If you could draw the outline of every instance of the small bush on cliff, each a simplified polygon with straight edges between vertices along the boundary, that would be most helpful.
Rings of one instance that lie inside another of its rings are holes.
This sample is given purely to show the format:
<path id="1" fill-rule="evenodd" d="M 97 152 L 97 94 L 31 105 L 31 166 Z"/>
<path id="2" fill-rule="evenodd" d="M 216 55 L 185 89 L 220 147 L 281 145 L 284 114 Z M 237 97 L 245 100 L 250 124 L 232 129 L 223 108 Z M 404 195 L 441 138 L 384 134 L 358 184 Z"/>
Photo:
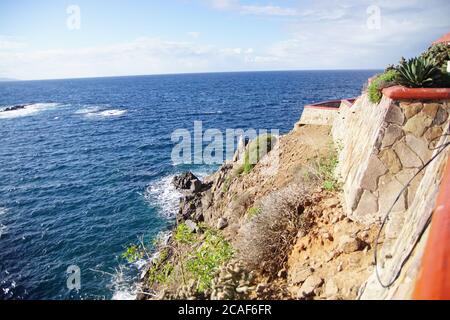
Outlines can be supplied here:
<path id="1" fill-rule="evenodd" d="M 237 239 L 235 245 L 238 258 L 247 265 L 249 269 L 256 270 L 271 275 L 275 275 L 282 267 L 286 261 L 291 247 L 299 229 L 303 227 L 302 215 L 304 207 L 309 200 L 310 188 L 305 182 L 300 183 L 293 183 L 282 189 L 271 193 L 261 200 L 261 212 L 243 226 Z"/>
<path id="2" fill-rule="evenodd" d="M 383 89 L 397 84 L 396 80 L 398 76 L 398 71 L 391 69 L 373 79 L 367 88 L 370 102 L 378 104 L 381 100 L 382 96 L 382 91 Z"/>
<path id="3" fill-rule="evenodd" d="M 206 291 L 211 288 L 212 281 L 220 268 L 225 264 L 229 262 L 233 255 L 233 251 L 229 242 L 216 231 L 210 229 L 203 225 L 199 225 L 199 233 L 194 233 L 182 222 L 175 230 L 172 243 L 161 249 L 159 257 L 154 261 L 148 273 L 149 286 L 160 285 L 172 292 L 172 298 L 177 298 L 177 290 L 182 284 L 187 285 L 190 283 L 194 284 L 194 291 L 203 297 Z"/>
<path id="4" fill-rule="evenodd" d="M 168 247 L 160 251 L 159 256 L 154 260 L 152 265 L 148 272 L 148 277 L 150 284 L 158 283 L 159 284 L 165 284 L 169 282 L 171 278 L 172 273 L 174 269 L 173 265 L 168 261 L 170 256 Z"/>
<path id="5" fill-rule="evenodd" d="M 216 273 L 222 265 L 230 261 L 233 255 L 233 251 L 231 245 L 222 236 L 211 230 L 207 230 L 203 241 L 200 246 L 187 261 L 186 265 L 186 269 L 194 278 L 197 284 L 197 290 L 202 293 L 211 288 L 212 282 Z"/>
<path id="6" fill-rule="evenodd" d="M 126 259 L 128 262 L 129 263 L 133 263 L 143 258 L 145 253 L 143 248 L 142 248 L 137 245 L 130 245 L 122 255 L 122 258 Z"/>
<path id="7" fill-rule="evenodd" d="M 182 223 L 178 225 L 174 234 L 174 238 L 176 242 L 183 244 L 190 244 L 194 242 L 195 240 L 195 236 L 189 228 L 185 223 Z"/>
<path id="8" fill-rule="evenodd" d="M 265 155 L 271 151 L 275 142 L 275 137 L 269 134 L 265 134 L 258 137 L 250 143 L 244 155 L 243 173 L 248 174 L 253 168 Z"/>
<path id="9" fill-rule="evenodd" d="M 315 181 L 322 186 L 325 190 L 330 191 L 336 191 L 340 190 L 341 186 L 335 174 L 336 168 L 339 163 L 338 154 L 338 150 L 333 147 L 329 147 L 331 151 L 328 154 L 320 156 L 318 158 L 311 160 L 308 166 L 308 169 L 305 174 L 304 178 L 309 181 Z"/>

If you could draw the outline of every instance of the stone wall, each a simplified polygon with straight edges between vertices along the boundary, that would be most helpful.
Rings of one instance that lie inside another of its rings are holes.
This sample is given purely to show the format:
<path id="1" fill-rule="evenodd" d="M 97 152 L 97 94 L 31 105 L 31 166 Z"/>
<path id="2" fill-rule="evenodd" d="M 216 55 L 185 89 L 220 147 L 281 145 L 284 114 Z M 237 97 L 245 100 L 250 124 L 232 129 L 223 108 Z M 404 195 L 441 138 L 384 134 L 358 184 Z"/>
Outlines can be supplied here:
<path id="1" fill-rule="evenodd" d="M 333 125 L 332 134 L 336 144 L 340 150 L 339 159 L 339 164 L 337 172 L 343 182 L 344 198 L 344 202 L 348 215 L 352 215 L 358 204 L 361 197 L 362 191 L 361 187 L 363 175 L 368 171 L 373 169 L 369 165 L 382 125 L 390 104 L 390 100 L 385 98 L 379 106 L 375 107 L 368 99 L 366 95 L 363 95 L 357 99 L 352 107 L 342 106 L 341 107 Z M 370 215 L 372 210 L 368 210 L 366 219 L 370 220 Z M 362 215 L 359 220 L 365 220 Z M 366 194 L 365 198 L 369 198 Z"/>
<path id="2" fill-rule="evenodd" d="M 440 185 L 443 170 L 448 160 L 449 149 L 442 153 L 426 168 L 423 178 L 420 183 L 415 197 L 410 207 L 405 214 L 393 214 L 386 224 L 386 231 L 390 229 L 397 235 L 385 240 L 381 247 L 378 255 L 379 263 L 378 267 L 381 279 L 385 285 L 393 280 L 399 275 L 397 280 L 389 288 L 385 288 L 378 282 L 375 271 L 371 275 L 366 283 L 361 289 L 360 299 L 410 299 L 415 286 L 415 282 L 419 272 L 430 226 L 428 222 L 433 211 L 436 205 L 436 200 Z M 442 137 L 437 145 L 442 145 L 446 142 L 450 141 L 449 137 Z M 403 222 L 401 224 L 397 223 L 399 219 Z M 438 151 L 434 151 L 434 155 Z"/>
<path id="3" fill-rule="evenodd" d="M 367 95 L 363 94 L 352 107 L 341 106 L 334 122 L 332 132 L 335 143 L 340 149 L 340 161 L 337 173 L 342 181 L 345 207 L 348 216 L 352 219 L 367 224 L 382 220 L 400 193 L 400 198 L 394 207 L 384 228 L 378 256 L 379 262 L 378 268 L 383 282 L 388 283 L 398 275 L 398 279 L 387 290 L 378 282 L 375 271 L 361 289 L 360 299 L 410 299 L 420 265 L 427 237 L 428 222 L 434 208 L 443 168 L 447 161 L 449 150 L 444 152 L 413 180 L 410 186 L 406 187 L 408 183 L 416 174 L 436 153 L 436 147 L 450 139 L 443 135 L 449 128 L 450 100 L 430 101 L 397 101 L 384 96 L 378 105 L 372 104 L 368 99 Z"/>
<path id="4" fill-rule="evenodd" d="M 394 101 L 384 96 L 380 104 L 374 105 L 368 99 L 367 95 L 363 94 L 351 108 L 341 107 L 334 123 L 333 136 L 336 144 L 342 148 L 340 154 L 340 164 L 337 171 L 343 183 L 345 205 L 348 215 L 353 219 L 366 224 L 372 223 L 380 219 L 390 208 L 399 192 L 416 173 L 432 156 L 432 148 L 436 145 L 437 140 L 447 128 L 450 109 L 450 101 L 429 102 L 413 101 Z M 411 205 L 414 200 L 417 189 L 423 177 L 422 172 L 413 182 L 407 191 L 403 193 L 393 209 L 393 213 L 405 212 Z M 394 235 L 388 227 L 387 236 Z M 399 218 L 396 224 L 401 224 L 403 220 Z"/>
<path id="5" fill-rule="evenodd" d="M 303 110 L 301 118 L 297 125 L 326 125 L 330 126 L 333 125 L 334 120 L 337 114 L 338 110 L 337 108 L 315 107 L 305 107 L 305 109 Z"/>

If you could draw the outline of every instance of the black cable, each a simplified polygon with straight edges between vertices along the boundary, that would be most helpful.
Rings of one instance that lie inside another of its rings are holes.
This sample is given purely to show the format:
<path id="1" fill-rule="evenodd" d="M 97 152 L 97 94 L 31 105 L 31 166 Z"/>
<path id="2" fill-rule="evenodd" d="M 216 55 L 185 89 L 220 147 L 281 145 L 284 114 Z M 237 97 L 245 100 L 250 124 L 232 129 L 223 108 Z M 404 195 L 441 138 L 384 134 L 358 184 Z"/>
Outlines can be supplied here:
<path id="1" fill-rule="evenodd" d="M 427 221 L 427 222 L 413 246 L 410 251 L 406 257 L 403 261 L 397 273 L 391 281 L 387 284 L 383 283 L 378 267 L 378 246 L 380 237 L 392 211 L 396 204 L 399 200 L 402 195 L 407 189 L 411 184 L 413 180 L 433 162 L 449 145 L 450 147 L 450 142 L 445 143 L 442 145 L 434 148 L 430 148 L 430 144 L 438 139 L 445 137 L 450 135 L 450 125 L 447 133 L 431 141 L 427 147 L 431 150 L 435 150 L 440 149 L 428 162 L 423 165 L 420 169 L 409 181 L 402 189 L 399 193 L 394 202 L 388 211 L 383 220 L 375 240 L 374 249 L 374 257 L 376 276 L 379 283 L 382 287 L 386 289 L 391 287 L 396 281 L 399 277 L 404 266 L 411 256 L 414 250 L 431 222 L 432 213 Z"/>

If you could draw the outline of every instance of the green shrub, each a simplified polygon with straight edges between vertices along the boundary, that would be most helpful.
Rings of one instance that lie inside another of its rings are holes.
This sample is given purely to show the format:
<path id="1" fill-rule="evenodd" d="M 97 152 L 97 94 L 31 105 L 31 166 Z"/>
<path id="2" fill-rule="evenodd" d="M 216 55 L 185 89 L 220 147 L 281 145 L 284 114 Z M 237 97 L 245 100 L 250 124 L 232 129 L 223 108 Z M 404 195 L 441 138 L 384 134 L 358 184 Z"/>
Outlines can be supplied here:
<path id="1" fill-rule="evenodd" d="M 250 143 L 244 155 L 243 173 L 248 174 L 253 168 L 265 155 L 271 151 L 275 142 L 275 137 L 269 134 L 265 134 L 258 137 Z"/>
<path id="2" fill-rule="evenodd" d="M 122 258 L 126 259 L 129 263 L 133 263 L 143 258 L 144 256 L 144 250 L 140 247 L 137 245 L 130 245 L 122 255 Z"/>
<path id="3" fill-rule="evenodd" d="M 231 259 L 233 255 L 233 251 L 231 245 L 224 238 L 213 231 L 207 229 L 203 242 L 193 255 L 188 260 L 186 266 L 186 270 L 190 273 L 197 283 L 197 290 L 202 293 L 211 287 L 212 281 L 220 267 Z"/>
<path id="4" fill-rule="evenodd" d="M 207 289 L 211 288 L 212 282 L 216 274 L 223 265 L 229 262 L 233 255 L 233 251 L 229 242 L 225 239 L 216 231 L 209 229 L 204 224 L 199 224 L 200 233 L 192 233 L 186 225 L 182 222 L 175 230 L 172 244 L 162 249 L 160 255 L 154 262 L 148 273 L 148 278 L 150 286 L 156 284 L 165 285 L 165 288 L 178 288 L 180 283 L 186 284 L 190 282 L 194 282 L 198 293 L 204 293 Z"/>
<path id="5" fill-rule="evenodd" d="M 441 43 L 432 46 L 420 56 L 425 59 L 431 59 L 435 61 L 436 66 L 437 66 L 443 70 L 446 69 L 446 64 L 450 59 L 450 47 L 445 44 Z"/>
<path id="6" fill-rule="evenodd" d="M 159 256 L 153 263 L 151 267 L 148 272 L 148 280 L 151 286 L 155 283 L 162 284 L 168 283 L 171 278 L 172 273 L 174 269 L 173 265 L 168 261 L 169 253 L 169 249 L 165 248 L 160 252 Z"/>
<path id="7" fill-rule="evenodd" d="M 177 227 L 175 231 L 174 238 L 178 243 L 185 244 L 190 244 L 194 242 L 195 240 L 195 236 L 185 223 L 180 223 Z"/>
<path id="8" fill-rule="evenodd" d="M 373 79 L 368 87 L 368 91 L 369 99 L 372 103 L 378 104 L 381 100 L 382 96 L 382 90 L 387 87 L 392 86 L 396 84 L 396 80 L 398 76 L 398 71 L 391 69 Z"/>
<path id="9" fill-rule="evenodd" d="M 339 164 L 338 153 L 338 148 L 333 148 L 329 153 L 310 160 L 307 171 L 304 174 L 304 179 L 309 182 L 314 181 L 319 184 L 321 184 L 324 189 L 328 191 L 338 191 L 341 189 L 341 185 L 337 178 L 335 173 L 337 165 Z"/>
<path id="10" fill-rule="evenodd" d="M 422 87 L 433 87 L 438 86 L 441 80 L 443 75 L 436 62 L 433 58 L 427 57 L 421 57 L 417 58 L 413 58 L 401 64 L 398 68 L 398 72 L 399 74 L 398 79 L 399 83 L 407 87 L 415 88 Z"/>

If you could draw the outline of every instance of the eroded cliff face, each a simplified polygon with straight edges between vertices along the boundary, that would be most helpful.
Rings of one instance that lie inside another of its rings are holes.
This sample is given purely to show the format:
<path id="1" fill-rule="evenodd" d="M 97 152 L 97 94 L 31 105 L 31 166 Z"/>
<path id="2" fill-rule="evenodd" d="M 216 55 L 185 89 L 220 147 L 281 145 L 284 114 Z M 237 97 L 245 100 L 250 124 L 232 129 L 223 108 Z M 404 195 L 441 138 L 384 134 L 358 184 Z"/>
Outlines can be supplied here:
<path id="1" fill-rule="evenodd" d="M 183 193 L 177 223 L 184 224 L 203 241 L 202 225 L 215 230 L 229 242 L 234 252 L 231 264 L 218 267 L 210 288 L 199 295 L 195 293 L 195 279 L 191 279 L 190 286 L 173 285 L 168 289 L 166 285 L 155 285 L 153 289 L 172 293 L 157 296 L 161 298 L 246 299 L 409 299 L 419 267 L 426 238 L 429 219 L 433 211 L 443 169 L 449 151 L 442 152 L 430 165 L 422 169 L 427 162 L 439 152 L 439 147 L 449 138 L 443 134 L 449 129 L 450 101 L 393 101 L 385 97 L 379 105 L 372 105 L 364 93 L 352 107 L 345 103 L 341 106 L 332 126 L 322 126 L 298 124 L 291 133 L 276 138 L 272 150 L 266 155 L 248 172 L 243 172 L 244 145 L 232 160 L 225 164 L 214 174 L 201 181 L 189 174 L 176 181 Z M 198 246 L 182 246 L 186 252 L 200 250 Z M 374 258 L 375 243 L 378 244 L 377 265 Z M 174 264 L 180 264 L 174 255 L 168 258 Z M 381 223 L 389 212 L 383 228 L 380 233 Z"/>

